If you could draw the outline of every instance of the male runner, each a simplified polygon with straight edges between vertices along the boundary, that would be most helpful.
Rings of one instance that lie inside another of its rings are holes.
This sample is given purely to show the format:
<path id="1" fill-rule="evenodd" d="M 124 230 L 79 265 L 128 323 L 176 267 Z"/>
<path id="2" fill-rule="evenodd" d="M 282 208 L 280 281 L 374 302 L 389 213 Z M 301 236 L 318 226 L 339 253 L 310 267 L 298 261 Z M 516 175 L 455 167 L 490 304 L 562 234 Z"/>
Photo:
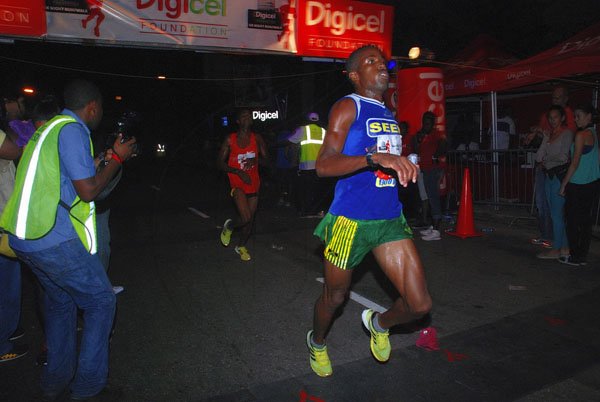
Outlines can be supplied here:
<path id="1" fill-rule="evenodd" d="M 265 144 L 261 136 L 251 131 L 252 117 L 250 110 L 243 109 L 238 112 L 237 121 L 239 128 L 237 133 L 231 133 L 224 141 L 219 152 L 219 165 L 222 170 L 227 172 L 231 187 L 231 195 L 234 199 L 240 218 L 238 222 L 233 223 L 232 219 L 226 219 L 220 237 L 223 246 L 229 246 L 233 230 L 241 230 L 238 245 L 235 250 L 243 261 L 248 261 L 252 258 L 245 246 L 250 236 L 255 213 L 257 208 L 260 179 L 258 169 L 258 160 L 259 156 L 265 161 L 267 157 Z"/>
<path id="2" fill-rule="evenodd" d="M 318 376 L 328 376 L 333 373 L 325 342 L 325 338 L 337 309 L 343 304 L 348 294 L 353 270 L 367 253 L 372 251 L 380 267 L 401 295 L 389 310 L 381 314 L 369 309 L 362 312 L 362 322 L 371 334 L 370 347 L 373 356 L 380 362 L 388 361 L 390 354 L 389 327 L 421 318 L 430 311 L 432 302 L 427 289 L 423 267 L 412 240 L 412 233 L 404 218 L 398 196 L 397 182 L 406 187 L 409 181 L 416 182 L 418 167 L 401 155 L 400 129 L 392 114 L 384 105 L 383 94 L 388 87 L 389 78 L 384 57 L 377 47 L 370 45 L 355 50 L 346 62 L 347 74 L 356 92 L 339 100 L 331 108 L 327 132 L 317 160 L 316 171 L 321 177 L 340 176 L 335 189 L 334 199 L 328 213 L 314 231 L 325 243 L 324 284 L 322 294 L 315 304 L 313 329 L 307 333 L 306 341 L 310 352 L 310 366 Z"/>

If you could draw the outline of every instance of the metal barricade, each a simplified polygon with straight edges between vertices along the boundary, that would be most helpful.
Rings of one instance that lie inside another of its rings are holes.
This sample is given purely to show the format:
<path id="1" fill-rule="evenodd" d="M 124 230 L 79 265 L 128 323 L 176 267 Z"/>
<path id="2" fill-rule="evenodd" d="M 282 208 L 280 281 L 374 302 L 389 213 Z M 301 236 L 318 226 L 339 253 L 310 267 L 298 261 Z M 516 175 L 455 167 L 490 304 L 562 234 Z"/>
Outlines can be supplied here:
<path id="1" fill-rule="evenodd" d="M 458 199 L 462 186 L 464 168 L 469 168 L 471 180 L 473 203 L 490 205 L 498 207 L 506 206 L 525 207 L 529 209 L 529 214 L 534 217 L 535 199 L 534 181 L 535 177 L 535 149 L 517 149 L 513 150 L 454 150 L 448 152 L 448 167 L 447 176 L 449 193 L 454 193 Z M 600 199 L 598 196 L 594 202 L 593 213 L 594 231 L 599 232 L 600 210 Z"/>
<path id="2" fill-rule="evenodd" d="M 534 156 L 535 150 L 519 149 L 517 150 L 479 150 L 449 151 L 448 156 L 448 165 L 449 191 L 455 190 L 457 194 L 460 192 L 464 168 L 469 168 L 472 182 L 473 202 L 478 203 L 495 205 L 530 206 L 534 199 Z"/>

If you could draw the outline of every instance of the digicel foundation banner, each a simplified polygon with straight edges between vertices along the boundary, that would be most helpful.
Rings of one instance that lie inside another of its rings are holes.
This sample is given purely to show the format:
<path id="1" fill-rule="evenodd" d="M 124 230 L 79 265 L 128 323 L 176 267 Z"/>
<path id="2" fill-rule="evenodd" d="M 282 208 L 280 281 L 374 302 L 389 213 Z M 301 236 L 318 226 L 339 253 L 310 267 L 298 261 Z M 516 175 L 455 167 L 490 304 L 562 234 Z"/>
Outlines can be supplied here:
<path id="1" fill-rule="evenodd" d="M 388 58 L 391 54 L 391 45 L 393 25 L 393 6 L 387 6 L 378 4 L 343 0 L 297 0 L 296 11 L 297 30 L 296 40 L 299 55 L 339 58 L 347 58 L 351 52 L 357 48 L 367 44 L 376 44 Z"/>
<path id="2" fill-rule="evenodd" d="M 294 4 L 296 0 L 46 0 L 48 39 L 89 39 L 111 44 L 158 45 L 199 48 L 214 47 L 233 49 L 264 50 L 279 52 L 296 53 L 294 28 L 295 24 Z"/>
<path id="3" fill-rule="evenodd" d="M 0 0 L 0 35 L 31 36 L 43 36 L 46 32 L 46 17 L 44 7 L 44 0 Z"/>
<path id="4" fill-rule="evenodd" d="M 94 40 L 107 44 L 145 46 L 165 46 L 200 48 L 226 48 L 230 50 L 269 51 L 330 58 L 346 58 L 354 49 L 367 44 L 375 44 L 389 57 L 391 53 L 391 42 L 393 27 L 393 7 L 372 3 L 342 0 L 319 1 L 315 0 L 45 0 L 48 40 Z M 18 3 L 24 0 L 0 0 L 0 4 L 6 1 Z"/>

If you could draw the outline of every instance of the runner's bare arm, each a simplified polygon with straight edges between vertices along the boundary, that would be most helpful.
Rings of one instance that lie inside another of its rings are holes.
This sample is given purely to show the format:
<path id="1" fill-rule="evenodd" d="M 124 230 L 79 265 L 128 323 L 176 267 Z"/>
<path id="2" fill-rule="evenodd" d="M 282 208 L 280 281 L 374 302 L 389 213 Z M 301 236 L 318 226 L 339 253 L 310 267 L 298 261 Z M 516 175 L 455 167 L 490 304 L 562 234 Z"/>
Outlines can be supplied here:
<path id="1" fill-rule="evenodd" d="M 316 165 L 317 174 L 321 177 L 331 177 L 349 174 L 368 166 L 364 155 L 354 156 L 343 155 L 342 152 L 350 127 L 355 120 L 356 110 L 354 103 L 351 99 L 346 98 L 339 101 L 332 107 L 329 118 L 329 123 L 326 136 L 317 158 Z M 408 181 L 417 182 L 418 168 L 405 158 L 397 155 L 378 153 L 374 153 L 371 158 L 374 163 L 386 168 L 393 169 L 397 173 L 399 182 L 404 186 L 408 185 Z"/>
<path id="2" fill-rule="evenodd" d="M 257 145 L 258 149 L 258 162 L 264 166 L 268 166 L 269 164 L 269 160 L 268 156 L 267 147 L 264 141 L 264 140 L 260 134 L 255 134 L 256 136 Z"/>
<path id="3" fill-rule="evenodd" d="M 227 160 L 230 151 L 229 146 L 230 136 L 228 135 L 223 142 L 220 148 L 218 155 L 217 164 L 219 169 L 225 172 L 230 173 L 236 173 L 237 169 L 233 168 L 228 165 Z"/>
<path id="4" fill-rule="evenodd" d="M 329 115 L 329 123 L 325 137 L 317 158 L 316 165 L 317 174 L 321 177 L 332 177 L 345 175 L 367 167 L 365 156 L 350 156 L 340 153 L 343 149 L 350 127 L 354 121 L 355 117 L 355 109 L 354 102 L 350 99 L 342 99 L 334 104 Z"/>

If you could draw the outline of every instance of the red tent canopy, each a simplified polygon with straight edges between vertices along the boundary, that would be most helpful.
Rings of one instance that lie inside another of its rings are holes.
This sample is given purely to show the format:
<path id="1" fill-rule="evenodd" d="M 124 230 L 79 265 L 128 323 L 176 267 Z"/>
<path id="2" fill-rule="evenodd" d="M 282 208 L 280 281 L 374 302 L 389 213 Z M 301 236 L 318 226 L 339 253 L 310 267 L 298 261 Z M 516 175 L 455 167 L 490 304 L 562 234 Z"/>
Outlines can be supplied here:
<path id="1" fill-rule="evenodd" d="M 501 43 L 489 35 L 481 34 L 453 58 L 444 69 L 445 92 L 447 97 L 466 95 L 483 92 L 488 92 L 492 90 L 490 77 L 491 73 L 502 68 L 518 62 L 519 59 L 505 48 Z"/>
<path id="2" fill-rule="evenodd" d="M 600 73 L 600 23 L 597 23 L 558 45 L 537 55 L 510 65 L 498 68 L 488 67 L 479 67 L 476 71 L 473 67 L 461 74 L 453 74 L 450 70 L 445 78 L 445 88 L 447 97 L 468 95 L 493 91 L 499 92 L 561 78 L 571 77 L 582 74 Z"/>
<path id="3" fill-rule="evenodd" d="M 499 77 L 495 78 L 494 90 L 499 91 L 512 89 L 555 79 L 570 77 L 582 74 L 600 73 L 600 23 L 597 23 L 560 44 L 550 49 L 530 58 L 514 64 L 497 73 Z"/>

